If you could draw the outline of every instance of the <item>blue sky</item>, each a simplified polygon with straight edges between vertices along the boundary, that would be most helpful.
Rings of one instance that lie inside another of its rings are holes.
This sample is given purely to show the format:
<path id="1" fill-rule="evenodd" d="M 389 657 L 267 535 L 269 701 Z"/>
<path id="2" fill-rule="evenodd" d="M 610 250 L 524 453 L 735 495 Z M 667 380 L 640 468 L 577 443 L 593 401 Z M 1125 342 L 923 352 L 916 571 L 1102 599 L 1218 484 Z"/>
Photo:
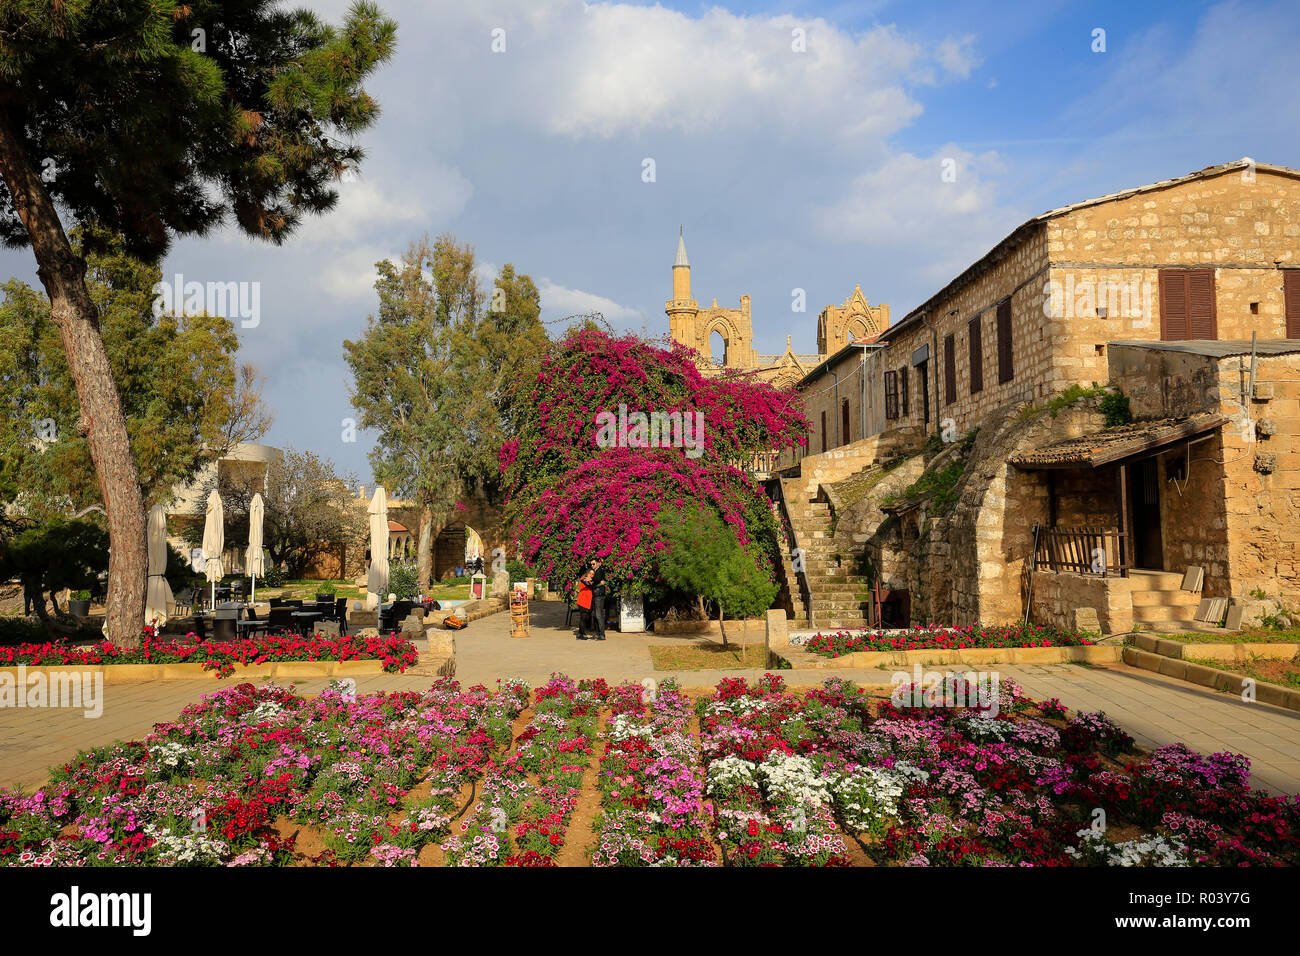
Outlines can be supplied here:
<path id="1" fill-rule="evenodd" d="M 1295 50 L 1300 49 L 1300 10 L 1288 3 L 810 3 L 654 4 L 519 0 L 456 3 L 380 0 L 399 25 L 397 56 L 368 84 L 385 113 L 361 141 L 370 153 L 357 182 L 340 184 L 341 202 L 333 214 L 308 221 L 284 248 L 271 248 L 233 233 L 176 243 L 163 269 L 195 280 L 261 282 L 261 323 L 240 333 L 244 355 L 263 369 L 277 419 L 268 443 L 313 449 L 369 481 L 367 436 L 344 442 L 342 423 L 352 413 L 341 342 L 358 334 L 375 303 L 372 266 L 422 234 L 449 231 L 474 245 L 487 273 L 509 261 L 539 283 L 547 321 L 598 308 L 619 328 L 662 334 L 678 225 L 684 223 L 696 299 L 735 305 L 742 293 L 751 294 L 758 351 L 815 351 L 816 313 L 861 287 L 871 302 L 888 302 L 898 319 L 1026 219 L 1053 207 L 1240 158 L 1300 167 L 1300 103 L 1295 96 Z M 36 281 L 30 250 L 0 250 L 0 273 Z M 307 4 L 337 22 L 344 0 L 317 0 Z M 790 311 L 794 288 L 806 289 L 807 312 Z M 505 29 L 505 53 L 490 50 L 495 28 Z M 645 158 L 655 160 L 656 182 L 641 181 Z M 957 168 L 956 183 L 940 179 L 945 158 Z M 1092 52 L 1096 29 L 1105 30 L 1105 52 Z M 796 28 L 806 35 L 806 51 L 791 49 Z"/>

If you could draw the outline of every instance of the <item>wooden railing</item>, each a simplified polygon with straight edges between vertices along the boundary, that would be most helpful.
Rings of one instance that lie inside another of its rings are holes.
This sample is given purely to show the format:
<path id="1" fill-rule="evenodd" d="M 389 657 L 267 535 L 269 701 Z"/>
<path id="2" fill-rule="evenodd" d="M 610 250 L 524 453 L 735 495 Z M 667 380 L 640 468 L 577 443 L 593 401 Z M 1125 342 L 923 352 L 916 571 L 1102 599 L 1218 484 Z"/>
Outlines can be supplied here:
<path id="1" fill-rule="evenodd" d="M 1060 527 L 1039 530 L 1035 567 L 1041 570 L 1068 571 L 1077 573 L 1127 577 L 1129 567 L 1123 556 L 1127 553 L 1124 533 L 1116 528 L 1092 527 Z"/>

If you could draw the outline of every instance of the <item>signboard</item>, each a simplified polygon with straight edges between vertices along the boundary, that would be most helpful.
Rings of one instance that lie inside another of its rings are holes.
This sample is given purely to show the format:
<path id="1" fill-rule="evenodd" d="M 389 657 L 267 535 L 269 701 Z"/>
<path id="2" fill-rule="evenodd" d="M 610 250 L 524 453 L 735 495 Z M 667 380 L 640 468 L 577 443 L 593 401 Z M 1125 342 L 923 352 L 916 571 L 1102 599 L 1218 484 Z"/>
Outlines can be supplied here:
<path id="1" fill-rule="evenodd" d="M 643 632 L 645 628 L 643 601 L 641 595 L 630 598 L 621 598 L 619 610 L 619 632 Z"/>

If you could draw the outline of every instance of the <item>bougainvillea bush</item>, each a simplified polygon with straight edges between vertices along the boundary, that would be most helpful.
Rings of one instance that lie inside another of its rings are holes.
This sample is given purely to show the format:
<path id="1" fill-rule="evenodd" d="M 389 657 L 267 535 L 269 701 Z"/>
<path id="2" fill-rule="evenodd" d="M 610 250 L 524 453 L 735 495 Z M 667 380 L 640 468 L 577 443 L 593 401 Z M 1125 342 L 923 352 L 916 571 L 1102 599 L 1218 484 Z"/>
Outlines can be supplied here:
<path id="1" fill-rule="evenodd" d="M 320 635 L 305 637 L 295 634 L 272 634 L 251 636 L 232 641 L 195 641 L 192 634 L 185 640 L 159 638 L 147 631 L 139 647 L 126 649 L 107 641 L 86 645 L 53 642 L 0 647 L 0 665 L 87 665 L 197 663 L 224 676 L 233 672 L 235 666 L 282 661 L 325 661 L 380 660 L 385 671 L 399 672 L 418 662 L 418 651 L 410 641 L 395 634 L 378 637 L 343 636 L 331 637 Z"/>
<path id="2" fill-rule="evenodd" d="M 778 536 L 773 507 L 743 468 L 757 455 L 804 441 L 809 427 L 797 395 L 748 378 L 733 376 L 705 379 L 695 366 L 696 353 L 676 343 L 664 349 L 633 336 L 614 337 L 598 330 L 580 329 L 552 345 L 530 390 L 516 435 L 500 451 L 507 520 L 521 558 L 552 581 L 571 583 L 589 555 L 606 557 L 608 574 L 625 594 L 656 593 L 662 590 L 656 564 L 666 542 L 660 528 L 662 511 L 708 511 L 718 516 L 765 575 L 770 575 Z M 659 411 L 702 422 L 699 448 L 600 444 L 602 414 L 619 414 L 620 408 L 648 415 Z"/>
<path id="3" fill-rule="evenodd" d="M 1032 624 L 990 625 L 976 624 L 956 627 L 932 627 L 918 626 L 901 631 L 844 630 L 828 633 L 819 633 L 808 639 L 804 646 L 810 651 L 824 657 L 836 657 L 860 651 L 897 651 L 938 649 L 951 650 L 973 648 L 1052 647 L 1089 645 L 1093 643 L 1089 638 L 1049 626 Z"/>

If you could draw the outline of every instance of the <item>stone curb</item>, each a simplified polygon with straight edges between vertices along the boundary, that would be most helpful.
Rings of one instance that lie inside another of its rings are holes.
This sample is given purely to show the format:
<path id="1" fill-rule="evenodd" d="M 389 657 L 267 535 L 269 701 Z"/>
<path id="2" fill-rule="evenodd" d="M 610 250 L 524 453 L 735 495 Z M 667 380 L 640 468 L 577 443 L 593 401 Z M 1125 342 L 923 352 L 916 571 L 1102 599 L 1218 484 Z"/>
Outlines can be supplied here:
<path id="1" fill-rule="evenodd" d="M 87 676 L 100 674 L 105 684 L 132 683 L 145 681 L 182 679 L 249 680 L 263 677 L 282 678 L 301 678 L 365 676 L 384 674 L 382 660 L 370 660 L 269 662 L 262 664 L 236 665 L 232 673 L 224 677 L 198 663 L 81 665 L 25 665 L 25 675 L 41 674 L 48 678 L 78 673 Z M 0 667 L 0 674 L 18 671 L 15 665 Z"/>
<path id="2" fill-rule="evenodd" d="M 1123 659 L 1124 663 L 1215 690 L 1239 694 L 1243 688 L 1245 679 L 1239 675 L 1183 660 L 1169 657 L 1133 646 L 1124 647 Z M 1300 691 L 1257 680 L 1254 684 L 1255 699 L 1261 702 L 1300 712 Z"/>
<path id="3" fill-rule="evenodd" d="M 1139 650 L 1178 660 L 1186 659 L 1188 648 L 1192 649 L 1191 656 L 1208 658 L 1220 661 L 1246 661 L 1251 655 L 1267 659 L 1290 660 L 1300 655 L 1300 643 L 1186 643 L 1135 632 L 1125 636 L 1127 640 Z"/>
<path id="4" fill-rule="evenodd" d="M 1118 663 L 1121 659 L 1122 649 L 1118 646 L 1087 645 L 1083 646 L 1020 648 L 972 648 L 956 650 L 924 649 L 905 651 L 860 651 L 834 658 L 825 658 L 793 645 L 789 650 L 803 653 L 787 654 L 785 647 L 775 652 L 793 666 L 797 663 L 797 668 L 841 669 L 893 667 L 909 667 L 913 665 L 964 664 L 1043 664 L 1077 662 L 1096 664 Z"/>

